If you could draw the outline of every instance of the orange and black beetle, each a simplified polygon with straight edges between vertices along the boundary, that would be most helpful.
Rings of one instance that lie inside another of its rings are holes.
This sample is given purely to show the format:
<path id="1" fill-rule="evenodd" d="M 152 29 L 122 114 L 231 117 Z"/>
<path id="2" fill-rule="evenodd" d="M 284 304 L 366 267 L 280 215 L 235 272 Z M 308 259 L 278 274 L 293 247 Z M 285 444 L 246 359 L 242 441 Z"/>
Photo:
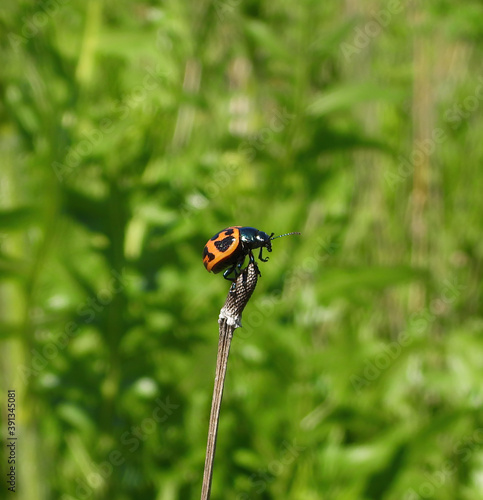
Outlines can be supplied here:
<path id="1" fill-rule="evenodd" d="M 270 236 L 266 233 L 255 228 L 246 226 L 233 226 L 222 230 L 213 236 L 206 244 L 203 251 L 203 262 L 207 270 L 216 274 L 224 270 L 223 275 L 225 279 L 234 282 L 239 274 L 242 266 L 247 255 L 249 256 L 249 262 L 254 264 L 254 256 L 252 250 L 260 248 L 258 258 L 265 263 L 269 258 L 263 259 L 262 254 L 263 248 L 266 248 L 268 252 L 272 251 L 271 241 L 276 238 L 293 234 L 301 234 L 297 232 L 288 233 L 275 237 L 273 232 Z M 234 272 L 234 277 L 228 276 Z"/>

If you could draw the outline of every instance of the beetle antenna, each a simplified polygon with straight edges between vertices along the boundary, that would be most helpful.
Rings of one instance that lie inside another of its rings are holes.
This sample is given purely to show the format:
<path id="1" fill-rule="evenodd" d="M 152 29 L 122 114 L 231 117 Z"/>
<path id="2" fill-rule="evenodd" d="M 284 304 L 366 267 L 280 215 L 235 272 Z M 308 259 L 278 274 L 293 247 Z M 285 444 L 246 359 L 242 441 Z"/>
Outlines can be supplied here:
<path id="1" fill-rule="evenodd" d="M 288 232 L 290 233 L 286 233 L 278 236 L 272 237 L 271 236 L 270 240 L 273 240 L 280 237 L 291 235 L 299 235 L 302 233 L 298 232 Z"/>

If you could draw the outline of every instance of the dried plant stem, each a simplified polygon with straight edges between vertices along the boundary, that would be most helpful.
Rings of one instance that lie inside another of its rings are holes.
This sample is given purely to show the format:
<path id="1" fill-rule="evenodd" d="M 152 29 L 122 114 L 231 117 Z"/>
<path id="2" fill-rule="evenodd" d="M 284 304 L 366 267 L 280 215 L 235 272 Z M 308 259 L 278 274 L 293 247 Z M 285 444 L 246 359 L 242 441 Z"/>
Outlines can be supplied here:
<path id="1" fill-rule="evenodd" d="M 213 469 L 213 464 L 216 446 L 217 434 L 220 410 L 223 393 L 226 372 L 229 352 L 234 329 L 234 327 L 229 327 L 220 332 L 214 387 L 211 410 L 205 464 L 201 500 L 209 500 L 210 494 Z"/>
<path id="2" fill-rule="evenodd" d="M 222 397 L 229 353 L 234 330 L 241 326 L 241 314 L 256 286 L 259 273 L 256 264 L 250 263 L 237 279 L 235 288 L 229 292 L 225 303 L 220 313 L 219 320 L 219 338 L 215 377 L 210 418 L 203 482 L 201 496 L 201 500 L 209 500 L 210 495 L 219 419 Z"/>

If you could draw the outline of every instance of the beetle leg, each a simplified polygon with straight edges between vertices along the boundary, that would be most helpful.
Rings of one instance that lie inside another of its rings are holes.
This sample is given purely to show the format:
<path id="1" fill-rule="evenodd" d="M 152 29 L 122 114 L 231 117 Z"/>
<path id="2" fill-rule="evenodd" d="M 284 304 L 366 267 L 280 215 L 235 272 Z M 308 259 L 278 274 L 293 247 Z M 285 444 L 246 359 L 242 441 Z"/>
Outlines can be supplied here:
<path id="1" fill-rule="evenodd" d="M 243 256 L 243 258 L 239 260 L 239 261 L 232 265 L 224 271 L 223 275 L 225 279 L 230 281 L 235 282 L 241 272 L 241 268 L 244 262 L 245 258 Z M 234 277 L 229 277 L 230 273 L 234 273 Z"/>
<path id="2" fill-rule="evenodd" d="M 254 263 L 255 261 L 255 259 L 252 251 L 250 249 L 249 255 L 250 263 Z"/>
<path id="3" fill-rule="evenodd" d="M 264 259 L 262 256 L 263 247 L 260 247 L 259 257 L 257 258 L 263 262 L 265 262 L 269 260 L 269 258 L 268 257 Z"/>
<path id="4" fill-rule="evenodd" d="M 237 277 L 236 269 L 236 265 L 233 265 L 224 271 L 223 276 L 226 280 L 233 282 L 235 282 L 235 281 Z M 229 275 L 233 272 L 235 272 L 235 277 L 229 277 Z"/>

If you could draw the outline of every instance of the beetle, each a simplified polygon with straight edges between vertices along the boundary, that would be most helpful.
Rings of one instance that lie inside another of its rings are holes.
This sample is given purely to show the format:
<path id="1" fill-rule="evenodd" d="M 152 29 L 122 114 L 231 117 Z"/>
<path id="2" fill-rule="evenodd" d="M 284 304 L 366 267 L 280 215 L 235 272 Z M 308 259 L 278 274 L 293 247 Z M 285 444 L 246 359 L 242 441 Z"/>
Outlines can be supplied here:
<path id="1" fill-rule="evenodd" d="M 262 253 L 265 247 L 269 253 L 272 251 L 271 240 L 284 236 L 301 233 L 295 232 L 288 233 L 274 237 L 274 233 L 268 234 L 253 227 L 247 226 L 231 226 L 220 231 L 213 236 L 206 244 L 203 251 L 203 262 L 207 271 L 212 272 L 216 274 L 224 270 L 223 275 L 225 279 L 234 282 L 241 272 L 240 270 L 247 255 L 250 263 L 255 263 L 253 251 L 258 248 L 260 249 L 258 257 L 260 261 L 266 262 L 268 258 L 263 258 Z M 229 276 L 234 272 L 234 277 Z"/>

